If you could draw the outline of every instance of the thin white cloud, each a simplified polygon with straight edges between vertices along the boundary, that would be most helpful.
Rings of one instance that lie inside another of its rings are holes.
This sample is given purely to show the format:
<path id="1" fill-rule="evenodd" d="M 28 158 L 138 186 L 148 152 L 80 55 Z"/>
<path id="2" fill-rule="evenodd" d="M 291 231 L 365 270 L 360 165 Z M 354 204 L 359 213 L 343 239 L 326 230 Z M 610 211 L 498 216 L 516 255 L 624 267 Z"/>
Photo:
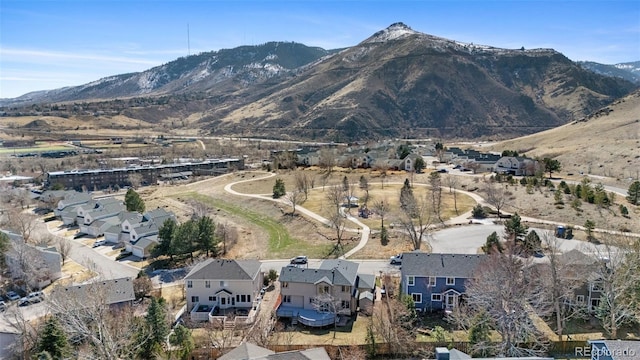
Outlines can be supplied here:
<path id="1" fill-rule="evenodd" d="M 0 53 L 3 57 L 3 61 L 7 61 L 37 63 L 47 63 L 53 61 L 93 61 L 108 62 L 126 64 L 144 65 L 151 66 L 158 65 L 159 61 L 155 60 L 141 58 L 96 54 L 61 52 L 45 50 L 18 49 L 14 48 L 0 48 Z"/>

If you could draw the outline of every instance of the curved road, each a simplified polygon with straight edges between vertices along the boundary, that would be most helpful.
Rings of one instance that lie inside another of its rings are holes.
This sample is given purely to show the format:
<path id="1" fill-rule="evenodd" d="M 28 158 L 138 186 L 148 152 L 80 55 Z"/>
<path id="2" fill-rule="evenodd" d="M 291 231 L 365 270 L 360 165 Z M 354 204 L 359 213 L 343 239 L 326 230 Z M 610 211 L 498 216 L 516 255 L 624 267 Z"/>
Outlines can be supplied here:
<path id="1" fill-rule="evenodd" d="M 445 221 L 444 227 L 457 226 L 435 232 L 430 235 L 430 244 L 433 252 L 446 253 L 477 253 L 478 248 L 483 245 L 488 235 L 495 231 L 501 236 L 503 229 L 503 225 L 474 225 L 468 226 L 471 215 L 470 211 Z M 235 182 L 225 185 L 224 190 L 233 195 L 263 199 L 281 203 L 290 206 L 286 199 L 274 199 L 268 195 L 239 193 L 231 188 L 236 184 L 274 177 L 275 173 L 267 173 L 264 177 L 248 179 Z M 343 212 L 347 219 L 362 229 L 361 238 L 357 246 L 339 258 L 344 259 L 348 258 L 363 248 L 368 242 L 371 232 L 370 228 L 351 215 Z M 584 248 L 584 242 L 577 240 L 569 240 L 561 239 L 560 248 L 566 251 L 578 248 Z M 329 220 L 299 205 L 296 210 L 326 225 L 330 225 Z M 566 223 L 527 217 L 522 217 L 523 222 L 544 224 L 558 226 Z M 484 198 L 475 193 L 457 189 L 452 190 L 464 194 L 472 198 L 481 205 L 488 205 Z M 636 237 L 640 237 L 640 234 L 624 233 L 618 231 L 599 229 L 594 229 L 594 232 L 601 232 Z M 610 191 L 618 192 L 623 189 L 610 187 Z M 547 230 L 535 229 L 541 236 Z M 345 229 L 354 233 L 360 229 Z M 403 184 L 400 182 L 391 182 L 388 184 Z M 576 229 L 585 230 L 580 226 L 575 226 Z M 427 184 L 414 184 L 421 186 L 430 186 Z"/>

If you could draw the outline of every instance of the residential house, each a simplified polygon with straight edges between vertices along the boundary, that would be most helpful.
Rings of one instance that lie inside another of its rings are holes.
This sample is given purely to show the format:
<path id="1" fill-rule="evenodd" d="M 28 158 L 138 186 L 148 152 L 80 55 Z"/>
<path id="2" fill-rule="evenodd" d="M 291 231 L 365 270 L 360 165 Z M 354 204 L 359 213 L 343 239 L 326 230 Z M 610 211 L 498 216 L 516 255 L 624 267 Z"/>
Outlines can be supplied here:
<path id="1" fill-rule="evenodd" d="M 193 267 L 184 279 L 185 285 L 185 294 L 187 302 L 187 309 L 191 314 L 191 319 L 195 321 L 206 321 L 216 314 L 214 310 L 243 309 L 253 309 L 257 304 L 259 294 L 263 283 L 264 275 L 261 271 L 261 263 L 256 260 L 207 259 Z"/>
<path id="2" fill-rule="evenodd" d="M 373 292 L 375 286 L 374 279 L 369 275 L 363 275 L 358 273 L 359 264 L 345 260 L 324 260 L 318 269 L 287 266 L 280 271 L 281 303 L 277 310 L 277 317 L 291 318 L 292 322 L 314 327 L 320 327 L 336 323 L 341 315 L 351 316 L 357 311 L 360 292 L 368 291 Z"/>
<path id="3" fill-rule="evenodd" d="M 586 357 L 590 357 L 591 360 L 623 360 L 640 359 L 640 341 L 636 340 L 588 340 L 588 342 L 591 346 L 591 350 L 587 351 L 589 349 L 583 349 L 581 356 Z"/>
<path id="4" fill-rule="evenodd" d="M 522 157 L 503 156 L 494 163 L 493 171 L 497 173 L 508 174 L 518 176 L 530 176 L 534 175 L 536 168 L 535 160 Z"/>
<path id="5" fill-rule="evenodd" d="M 128 277 L 108 280 L 102 280 L 94 282 L 63 287 L 55 288 L 51 295 L 52 298 L 58 298 L 78 303 L 82 303 L 86 299 L 98 296 L 101 301 L 104 301 L 104 304 L 114 307 L 126 305 L 131 305 L 135 299 L 135 295 L 133 283 L 133 279 Z"/>
<path id="6" fill-rule="evenodd" d="M 87 193 L 83 193 L 74 191 L 64 191 L 64 197 L 59 200 L 56 207 L 54 211 L 55 216 L 60 217 L 62 216 L 63 212 L 73 209 L 77 206 L 84 204 L 92 200 L 91 195 Z M 55 192 L 48 196 L 55 197 Z M 49 192 L 45 192 L 44 194 L 49 194 Z"/>
<path id="7" fill-rule="evenodd" d="M 414 172 L 415 170 L 415 163 L 418 158 L 421 158 L 421 155 L 415 154 L 409 154 L 403 159 L 402 160 L 400 164 L 400 170 L 404 170 L 408 172 Z"/>
<path id="8" fill-rule="evenodd" d="M 0 230 L 8 236 L 12 244 L 5 253 L 5 261 L 6 265 L 9 270 L 14 281 L 26 281 L 25 285 L 32 289 L 41 289 L 56 280 L 62 277 L 62 257 L 55 247 L 43 247 L 25 243 L 21 235 L 13 233 L 8 231 Z"/>
<path id="9" fill-rule="evenodd" d="M 463 360 L 472 359 L 472 357 L 464 352 L 460 351 L 454 348 L 450 349 L 444 347 L 435 347 L 435 360 Z M 499 356 L 494 357 L 473 357 L 474 360 L 554 360 L 554 358 L 550 357 L 527 356 L 519 357 Z"/>
<path id="10" fill-rule="evenodd" d="M 288 351 L 277 353 L 271 350 L 250 343 L 244 342 L 239 346 L 217 359 L 220 360 L 331 360 L 324 348 L 320 347 L 302 350 Z"/>
<path id="11" fill-rule="evenodd" d="M 422 311 L 449 310 L 456 307 L 465 293 L 467 281 L 472 278 L 474 273 L 480 264 L 486 259 L 487 255 L 447 254 L 437 254 L 417 252 L 408 252 L 403 254 L 401 273 L 401 291 L 405 294 L 412 296 L 417 310 Z"/>
<path id="12" fill-rule="evenodd" d="M 127 209 L 122 202 L 110 203 L 104 205 L 98 200 L 97 207 L 92 210 L 84 212 L 83 222 L 79 224 L 79 232 L 95 237 L 101 236 L 107 228 L 116 223 L 118 215 Z M 110 218 L 110 222 L 106 220 Z"/>
<path id="13" fill-rule="evenodd" d="M 122 230 L 120 238 L 124 238 L 125 250 L 132 253 L 135 256 L 143 259 L 148 257 L 152 248 L 160 242 L 158 236 L 159 230 L 167 219 L 173 219 L 175 222 L 175 217 L 173 213 L 166 211 L 162 207 L 145 213 L 140 218 L 136 217 L 130 217 L 122 222 L 121 227 Z"/>
<path id="14" fill-rule="evenodd" d="M 125 211 L 118 214 L 118 219 L 119 221 L 108 228 L 104 231 L 105 241 L 113 244 L 124 243 L 129 242 L 130 236 L 130 231 L 133 226 L 132 224 L 137 224 L 141 222 L 143 218 L 142 214 L 135 212 Z"/>

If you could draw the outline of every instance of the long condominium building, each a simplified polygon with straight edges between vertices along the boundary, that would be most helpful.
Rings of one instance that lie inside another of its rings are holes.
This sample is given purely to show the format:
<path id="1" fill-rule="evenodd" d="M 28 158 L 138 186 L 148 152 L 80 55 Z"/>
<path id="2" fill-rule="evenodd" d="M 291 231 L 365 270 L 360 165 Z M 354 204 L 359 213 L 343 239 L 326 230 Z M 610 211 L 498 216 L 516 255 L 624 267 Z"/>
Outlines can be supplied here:
<path id="1" fill-rule="evenodd" d="M 48 172 L 46 186 L 51 187 L 59 183 L 64 189 L 74 189 L 78 190 L 84 187 L 90 190 L 97 189 L 102 189 L 115 186 L 131 186 L 134 181 L 142 185 L 156 184 L 158 180 L 188 177 L 192 175 L 198 176 L 205 175 L 217 175 L 244 168 L 244 159 L 230 159 L 211 159 L 199 162 L 150 165 L 121 168 L 101 169 L 90 169 L 72 170 Z"/>

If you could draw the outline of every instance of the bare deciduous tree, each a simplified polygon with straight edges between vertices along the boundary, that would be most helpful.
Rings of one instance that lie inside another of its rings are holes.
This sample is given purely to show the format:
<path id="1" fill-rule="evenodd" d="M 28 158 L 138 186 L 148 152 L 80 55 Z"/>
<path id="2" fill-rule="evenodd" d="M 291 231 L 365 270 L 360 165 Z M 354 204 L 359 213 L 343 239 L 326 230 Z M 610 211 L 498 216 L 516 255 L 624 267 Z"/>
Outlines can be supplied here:
<path id="1" fill-rule="evenodd" d="M 425 196 L 419 196 L 414 202 L 402 210 L 399 220 L 414 250 L 418 250 L 421 249 L 422 243 L 426 241 L 426 237 L 430 230 L 434 217 L 433 209 L 429 205 L 430 203 Z"/>
<path id="2" fill-rule="evenodd" d="M 488 181 L 482 189 L 486 197 L 486 202 L 495 207 L 498 213 L 498 217 L 502 216 L 501 215 L 500 210 L 506 205 L 511 194 L 502 184 L 497 184 L 492 181 Z"/>
<path id="3" fill-rule="evenodd" d="M 303 191 L 296 188 L 293 191 L 287 192 L 285 196 L 284 195 L 284 199 L 292 208 L 291 216 L 295 215 L 296 207 L 298 205 L 300 205 L 305 201 L 306 197 L 305 193 Z"/>
<path id="4" fill-rule="evenodd" d="M 600 299 L 596 311 L 596 315 L 600 320 L 604 328 L 608 333 L 610 338 L 614 339 L 618 338 L 618 331 L 623 325 L 636 319 L 639 311 L 637 307 L 638 285 L 640 281 L 640 274 L 638 270 L 640 266 L 640 248 L 637 243 L 626 241 L 615 245 L 610 241 L 605 240 L 603 244 L 593 248 L 592 253 L 598 265 L 594 274 L 597 280 L 591 286 L 600 291 Z"/>
<path id="5" fill-rule="evenodd" d="M 382 343 L 388 344 L 390 353 L 399 355 L 407 352 L 406 346 L 415 340 L 415 335 L 412 330 L 414 325 L 407 319 L 410 319 L 407 307 L 395 298 L 388 298 L 378 306 L 374 307 L 374 312 L 372 321 L 373 329 L 375 336 Z"/>
<path id="6" fill-rule="evenodd" d="M 295 189 L 303 193 L 304 197 L 303 201 L 307 201 L 309 191 L 313 188 L 315 180 L 313 176 L 306 173 L 302 171 L 297 171 L 294 176 L 295 180 Z"/>
<path id="7" fill-rule="evenodd" d="M 450 192 L 453 196 L 454 202 L 454 207 L 457 215 L 458 214 L 459 214 L 457 206 L 457 191 L 453 190 L 456 189 L 459 184 L 459 181 L 457 177 L 452 175 L 447 175 L 445 176 L 444 177 L 444 182 L 449 189 L 449 194 Z"/>
<path id="8" fill-rule="evenodd" d="M 53 293 L 47 297 L 46 303 L 52 313 L 57 315 L 67 337 L 72 341 L 89 345 L 85 350 L 90 352 L 92 358 L 99 359 L 128 358 L 134 358 L 139 348 L 143 346 L 147 339 L 141 337 L 141 325 L 134 315 L 134 308 L 126 306 L 115 309 L 110 307 L 107 303 L 109 289 L 102 282 L 85 285 L 85 291 L 80 292 L 59 287 L 54 289 Z"/>
<path id="9" fill-rule="evenodd" d="M 219 223 L 216 225 L 215 236 L 223 243 L 223 248 L 222 255 L 226 254 L 228 248 L 230 248 L 237 243 L 238 237 L 238 233 L 236 228 L 226 223 Z"/>
<path id="10" fill-rule="evenodd" d="M 38 217 L 29 212 L 25 212 L 20 209 L 14 208 L 9 208 L 4 214 L 0 225 L 21 235 L 25 242 L 31 242 L 39 221 Z"/>
<path id="11" fill-rule="evenodd" d="M 492 327 L 501 335 L 501 340 L 491 352 L 505 356 L 538 356 L 546 351 L 548 345 L 544 336 L 537 328 L 531 317 L 534 312 L 541 316 L 545 316 L 545 306 L 544 287 L 535 279 L 528 278 L 523 271 L 525 265 L 522 259 L 515 255 L 512 249 L 504 253 L 493 254 L 479 267 L 474 279 L 467 284 L 466 295 L 467 302 L 461 306 L 460 313 L 466 313 L 468 319 L 484 312 L 491 323 Z"/>
<path id="12" fill-rule="evenodd" d="M 442 183 L 440 175 L 438 172 L 432 172 L 429 177 L 429 182 L 431 189 L 430 193 L 431 193 L 432 206 L 435 216 L 442 222 L 441 214 L 442 194 Z"/>
<path id="13" fill-rule="evenodd" d="M 57 248 L 60 255 L 62 259 L 62 265 L 64 265 L 71 252 L 72 246 L 71 242 L 67 239 L 63 237 L 59 237 L 57 240 Z"/>
<path id="14" fill-rule="evenodd" d="M 378 200 L 374 201 L 373 206 L 374 211 L 381 217 L 381 228 L 385 227 L 384 226 L 384 219 L 386 215 L 390 210 L 390 206 L 387 200 L 385 199 L 381 199 L 383 200 Z"/>
<path id="15" fill-rule="evenodd" d="M 585 304 L 580 304 L 575 301 L 575 291 L 584 281 L 584 276 L 587 272 L 585 265 L 577 260 L 563 255 L 560 248 L 559 239 L 549 232 L 545 232 L 542 237 L 542 241 L 548 252 L 548 263 L 542 263 L 531 267 L 529 274 L 533 277 L 541 279 L 547 301 L 546 305 L 550 309 L 543 311 L 552 313 L 556 323 L 556 332 L 560 341 L 562 341 L 562 337 L 567 321 L 573 318 L 584 316 L 587 310 Z"/>

